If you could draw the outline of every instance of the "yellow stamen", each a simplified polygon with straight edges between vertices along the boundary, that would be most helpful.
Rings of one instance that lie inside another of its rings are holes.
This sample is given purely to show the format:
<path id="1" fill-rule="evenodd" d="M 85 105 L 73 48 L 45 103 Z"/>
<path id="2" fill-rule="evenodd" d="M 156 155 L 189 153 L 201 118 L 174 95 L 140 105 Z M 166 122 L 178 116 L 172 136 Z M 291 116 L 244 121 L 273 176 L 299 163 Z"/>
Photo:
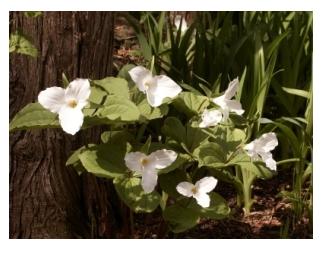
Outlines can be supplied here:
<path id="1" fill-rule="evenodd" d="M 191 190 L 193 194 L 196 194 L 197 192 L 197 188 L 195 187 L 194 186 Z"/>
<path id="2" fill-rule="evenodd" d="M 77 105 L 77 101 L 74 99 L 72 99 L 68 101 L 68 106 L 72 108 L 75 108 Z"/>
<path id="3" fill-rule="evenodd" d="M 141 162 L 142 166 L 146 166 L 149 162 L 148 159 L 144 158 L 142 158 L 140 162 Z"/>

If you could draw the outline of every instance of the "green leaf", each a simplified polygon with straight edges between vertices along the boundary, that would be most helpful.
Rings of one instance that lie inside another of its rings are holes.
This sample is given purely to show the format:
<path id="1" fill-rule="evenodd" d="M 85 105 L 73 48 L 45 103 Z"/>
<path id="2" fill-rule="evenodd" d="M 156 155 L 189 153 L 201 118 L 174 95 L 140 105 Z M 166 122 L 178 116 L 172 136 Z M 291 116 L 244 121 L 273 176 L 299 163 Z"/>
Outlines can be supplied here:
<path id="1" fill-rule="evenodd" d="M 115 131 L 106 131 L 101 134 L 101 141 L 104 143 L 108 143 L 111 145 L 118 145 L 121 143 L 129 142 L 133 142 L 134 140 L 134 138 L 128 131 L 124 130 L 117 130 Z"/>
<path id="2" fill-rule="evenodd" d="M 79 158 L 83 166 L 88 172 L 93 174 L 99 177 L 112 178 L 120 177 L 124 175 L 128 172 L 128 170 L 124 162 L 124 158 L 126 151 L 126 143 L 118 145 L 114 145 L 104 144 L 95 146 L 88 149 L 79 154 Z"/>
<path id="3" fill-rule="evenodd" d="M 181 206 L 177 204 L 174 204 L 174 205 L 166 207 L 163 213 L 163 218 L 169 223 L 171 230 L 175 233 L 179 233 L 187 230 L 197 225 L 199 221 L 199 213 L 194 211 L 193 209 L 186 208 Z"/>
<path id="4" fill-rule="evenodd" d="M 171 171 L 170 173 L 159 175 L 158 180 L 159 178 L 159 184 L 162 190 L 171 196 L 176 197 L 180 197 L 181 195 L 177 192 L 176 187 L 179 183 L 184 181 L 188 181 L 185 171 L 177 169 L 178 170 Z"/>
<path id="5" fill-rule="evenodd" d="M 230 213 L 230 209 L 227 204 L 226 200 L 220 195 L 218 193 L 212 192 L 208 194 L 210 197 L 210 206 L 206 208 L 202 208 L 200 205 L 199 206 L 195 200 L 192 200 L 190 204 L 189 203 L 188 208 L 191 208 L 199 212 L 200 216 L 201 217 L 213 219 L 223 219 L 227 217 Z"/>
<path id="6" fill-rule="evenodd" d="M 149 105 L 145 94 L 141 92 L 136 88 L 137 89 L 132 89 L 133 95 L 132 93 L 131 99 L 137 106 L 139 110 L 142 117 L 146 120 L 151 120 L 159 118 L 161 118 L 167 114 L 168 112 L 168 105 L 166 104 L 162 104 L 161 106 L 157 107 L 152 107 Z"/>
<path id="7" fill-rule="evenodd" d="M 62 72 L 62 79 L 63 87 L 65 88 L 69 85 L 69 81 L 64 72 Z"/>
<path id="8" fill-rule="evenodd" d="M 196 148 L 200 146 L 208 140 L 209 135 L 202 131 L 202 129 L 200 128 L 191 127 L 189 124 L 187 124 L 186 129 L 186 142 L 185 140 L 186 145 L 190 151 L 191 152 L 193 152 Z"/>
<path id="9" fill-rule="evenodd" d="M 148 155 L 149 154 L 149 150 L 151 145 L 151 136 L 149 136 L 146 141 L 144 145 L 141 147 L 140 152 L 144 153 Z"/>
<path id="10" fill-rule="evenodd" d="M 224 151 L 224 147 L 219 144 L 220 143 L 212 142 L 208 142 L 203 144 L 199 147 L 195 149 L 193 154 L 196 159 L 197 159 L 199 163 L 199 167 L 205 166 L 209 167 L 220 168 L 225 167 L 225 165 L 227 158 L 226 154 Z"/>
<path id="11" fill-rule="evenodd" d="M 82 152 L 88 150 L 86 149 L 94 147 L 97 145 L 93 144 L 87 144 L 86 146 L 82 146 L 82 147 L 74 151 L 71 156 L 67 159 L 66 164 L 66 166 L 70 166 L 75 164 L 79 162 L 80 160 L 79 156 Z"/>
<path id="12" fill-rule="evenodd" d="M 122 97 L 114 95 L 109 95 L 104 103 L 102 108 L 99 108 L 96 114 L 99 117 L 104 118 L 108 118 L 109 120 L 120 121 L 135 121 L 139 120 L 140 116 L 140 113 L 136 105 L 131 101 Z"/>
<path id="13" fill-rule="evenodd" d="M 197 95 L 191 92 L 181 92 L 177 97 L 173 102 L 173 103 L 177 110 L 184 113 L 189 117 L 202 113 L 205 108 L 209 105 L 209 100 L 207 97 L 203 96 Z"/>
<path id="14" fill-rule="evenodd" d="M 162 128 L 162 133 L 167 136 L 171 138 L 179 143 L 185 143 L 186 141 L 186 130 L 184 126 L 182 125 L 181 121 L 174 117 L 168 117 L 164 122 L 164 124 Z"/>
<path id="15" fill-rule="evenodd" d="M 310 97 L 310 93 L 307 91 L 299 89 L 290 88 L 286 87 L 282 87 L 283 90 L 288 93 L 294 95 L 306 98 L 307 99 L 311 98 Z"/>
<path id="16" fill-rule="evenodd" d="M 131 81 L 132 83 L 132 80 L 129 74 L 129 71 L 133 68 L 137 66 L 133 64 L 126 64 L 128 65 L 124 65 L 119 72 L 118 75 L 119 78 L 122 78 L 128 81 L 129 82 Z"/>
<path id="17" fill-rule="evenodd" d="M 264 179 L 268 179 L 272 178 L 274 174 L 270 169 L 266 167 L 264 162 L 260 161 L 252 161 L 250 157 L 246 154 L 245 153 L 241 153 L 233 157 L 226 165 L 228 166 L 239 165 L 242 169 L 243 170 L 247 170 L 253 173 L 259 178 Z"/>
<path id="18" fill-rule="evenodd" d="M 92 81 L 95 85 L 99 86 L 105 90 L 108 94 L 113 95 L 117 95 L 121 97 L 129 99 L 130 97 L 128 83 L 125 79 L 121 78 L 110 77 L 106 77 L 106 78 L 100 80 L 96 80 Z"/>
<path id="19" fill-rule="evenodd" d="M 17 113 L 10 123 L 9 128 L 10 131 L 35 128 L 56 128 L 60 127 L 57 115 L 49 111 L 42 106 L 38 103 L 30 103 Z"/>
<path id="20" fill-rule="evenodd" d="M 168 173 L 179 168 L 181 168 L 182 165 L 191 160 L 191 158 L 190 156 L 186 154 L 178 153 L 178 156 L 176 160 L 169 166 L 163 169 L 159 169 L 158 171 L 159 175 Z"/>
<path id="21" fill-rule="evenodd" d="M 35 18 L 42 15 L 42 12 L 40 11 L 25 11 L 24 14 L 26 17 L 30 17 Z"/>
<path id="22" fill-rule="evenodd" d="M 16 31 L 15 33 L 10 34 L 9 47 L 9 51 L 10 53 L 14 52 L 27 55 L 34 57 L 37 57 L 38 53 L 38 51 L 36 47 L 22 34 L 20 32 Z"/>
<path id="23" fill-rule="evenodd" d="M 154 211 L 158 206 L 160 202 L 161 197 L 155 190 L 151 193 L 147 194 L 143 191 L 141 184 L 141 178 L 132 177 L 130 178 L 115 178 L 114 181 L 115 188 L 120 198 L 124 201 L 127 206 L 137 213 L 140 212 L 146 212 L 148 213 Z"/>

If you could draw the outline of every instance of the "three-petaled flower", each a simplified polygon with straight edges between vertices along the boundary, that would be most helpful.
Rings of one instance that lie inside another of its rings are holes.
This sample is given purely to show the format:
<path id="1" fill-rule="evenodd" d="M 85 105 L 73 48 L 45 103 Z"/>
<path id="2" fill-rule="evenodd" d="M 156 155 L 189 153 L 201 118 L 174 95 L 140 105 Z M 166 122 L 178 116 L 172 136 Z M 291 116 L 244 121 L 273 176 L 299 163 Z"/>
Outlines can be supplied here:
<path id="1" fill-rule="evenodd" d="M 153 191 L 157 183 L 158 175 L 158 169 L 162 169 L 167 167 L 173 163 L 177 158 L 177 153 L 171 150 L 162 149 L 151 153 L 149 156 L 141 152 L 131 152 L 127 154 L 124 159 L 127 167 L 131 170 L 138 173 L 142 176 L 141 184 L 145 193 L 149 193 Z"/>
<path id="2" fill-rule="evenodd" d="M 265 162 L 266 166 L 272 170 L 276 170 L 276 162 L 272 157 L 271 151 L 278 145 L 278 141 L 275 133 L 271 132 L 272 133 L 267 133 L 263 134 L 260 138 L 256 139 L 253 141 L 244 146 L 244 148 L 247 152 L 248 155 L 254 160 L 258 160 L 261 158 Z"/>
<path id="3" fill-rule="evenodd" d="M 87 101 L 91 93 L 90 84 L 88 79 L 76 79 L 69 84 L 66 89 L 59 87 L 51 87 L 39 93 L 38 98 L 39 103 L 45 108 L 54 113 L 57 113 L 59 116 L 59 121 L 61 126 L 64 131 L 68 133 L 73 135 L 80 130 L 83 123 L 84 117 L 82 110 L 87 104 Z"/>
<path id="4" fill-rule="evenodd" d="M 148 103 L 153 107 L 158 107 L 163 103 L 163 99 L 168 97 L 173 98 L 177 96 L 182 90 L 180 86 L 173 81 L 172 79 L 167 76 L 163 75 L 153 76 L 151 72 L 147 69 L 141 66 L 133 67 L 129 72 L 130 76 L 135 83 L 139 90 L 146 94 Z"/>
<path id="5" fill-rule="evenodd" d="M 212 99 L 212 102 L 221 107 L 220 111 L 222 112 L 223 116 L 222 121 L 226 121 L 228 118 L 230 112 L 233 112 L 239 115 L 241 115 L 245 112 L 243 110 L 240 102 L 232 99 L 236 92 L 239 84 L 239 81 L 237 77 L 236 79 L 235 79 L 229 83 L 229 85 L 227 89 L 223 95 Z"/>
<path id="6" fill-rule="evenodd" d="M 193 184 L 189 182 L 183 182 L 179 183 L 176 187 L 176 190 L 181 194 L 187 197 L 191 197 L 195 198 L 198 204 L 204 208 L 210 206 L 210 198 L 208 194 L 206 194 L 210 192 L 216 187 L 217 181 L 218 180 L 213 177 L 205 177 L 195 182 L 197 183 Z"/>

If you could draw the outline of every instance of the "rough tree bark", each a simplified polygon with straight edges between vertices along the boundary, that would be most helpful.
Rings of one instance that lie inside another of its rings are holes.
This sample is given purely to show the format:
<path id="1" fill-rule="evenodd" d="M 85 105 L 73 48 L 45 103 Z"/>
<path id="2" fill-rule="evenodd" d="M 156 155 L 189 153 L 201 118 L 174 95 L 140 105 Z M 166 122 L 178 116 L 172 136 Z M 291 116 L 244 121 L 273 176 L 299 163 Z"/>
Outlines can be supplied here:
<path id="1" fill-rule="evenodd" d="M 10 135 L 10 238 L 114 238 L 117 226 L 116 215 L 119 207 L 114 207 L 112 199 L 115 195 L 109 182 L 95 178 L 88 174 L 80 177 L 71 169 L 65 167 L 66 160 L 72 151 L 86 143 L 99 141 L 99 129 L 83 131 L 73 136 L 65 134 L 61 129 L 45 130 L 19 131 Z M 111 74 L 112 64 L 113 34 L 113 14 L 108 12 L 44 12 L 42 16 L 35 18 L 26 18 L 22 12 L 11 12 L 10 17 L 10 31 L 13 32 L 19 29 L 25 34 L 29 36 L 34 45 L 39 49 L 39 55 L 36 59 L 26 56 L 14 54 L 10 55 L 10 119 L 22 108 L 28 103 L 36 101 L 38 93 L 47 87 L 61 84 L 61 76 L 64 71 L 70 80 L 78 77 L 99 79 Z"/>

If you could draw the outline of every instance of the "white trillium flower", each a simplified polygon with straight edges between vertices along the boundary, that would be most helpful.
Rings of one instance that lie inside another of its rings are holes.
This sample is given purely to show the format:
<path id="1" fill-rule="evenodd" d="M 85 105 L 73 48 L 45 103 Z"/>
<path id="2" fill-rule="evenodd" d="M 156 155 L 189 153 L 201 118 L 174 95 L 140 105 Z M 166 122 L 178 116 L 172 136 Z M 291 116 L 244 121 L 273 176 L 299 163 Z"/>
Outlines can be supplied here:
<path id="1" fill-rule="evenodd" d="M 167 76 L 163 75 L 153 76 L 151 72 L 147 69 L 141 66 L 137 66 L 130 70 L 129 73 L 132 79 L 135 83 L 139 90 L 146 94 L 148 102 L 152 107 L 157 107 L 161 105 L 163 101 L 163 99 L 168 97 L 173 98 L 177 96 L 182 90 L 180 86 L 173 81 L 172 79 Z"/>
<path id="2" fill-rule="evenodd" d="M 158 174 L 158 169 L 162 169 L 167 167 L 173 163 L 177 158 L 177 153 L 171 150 L 162 149 L 151 153 L 149 156 L 141 152 L 131 152 L 127 154 L 124 159 L 127 167 L 131 170 L 138 173 L 142 176 L 141 184 L 145 193 L 151 193 L 154 189 L 157 184 Z"/>
<path id="3" fill-rule="evenodd" d="M 187 23 L 184 17 L 183 19 L 181 15 L 176 15 L 174 19 L 174 24 L 176 27 L 178 31 L 180 28 L 181 19 L 182 19 L 181 30 L 182 34 L 183 33 L 188 29 L 188 27 Z"/>
<path id="4" fill-rule="evenodd" d="M 204 177 L 198 181 L 194 184 L 193 184 L 189 182 L 182 182 L 177 185 L 176 190 L 181 194 L 187 197 L 191 197 L 195 198 L 198 204 L 204 208 L 209 207 L 210 203 L 210 198 L 208 194 L 206 194 L 210 192 L 216 187 L 217 181 L 218 180 L 213 177 Z"/>
<path id="5" fill-rule="evenodd" d="M 272 133 L 267 133 L 263 134 L 260 138 L 256 139 L 248 144 L 244 146 L 244 148 L 247 152 L 248 155 L 254 160 L 258 160 L 261 158 L 268 168 L 272 170 L 276 170 L 276 162 L 272 157 L 271 151 L 278 145 L 278 141 L 275 133 L 271 132 Z"/>
<path id="6" fill-rule="evenodd" d="M 199 125 L 200 128 L 206 128 L 211 126 L 215 126 L 219 123 L 220 123 L 222 119 L 222 115 L 221 111 L 217 110 L 211 110 L 209 111 L 205 109 L 202 115 L 202 121 Z"/>
<path id="7" fill-rule="evenodd" d="M 227 121 L 230 112 L 233 112 L 239 115 L 241 115 L 245 112 L 243 110 L 240 102 L 232 99 L 236 92 L 239 84 L 239 82 L 238 78 L 237 78 L 230 82 L 228 87 L 224 94 L 224 95 L 212 99 L 212 102 L 216 104 L 221 107 L 221 111 L 223 115 L 223 121 Z"/>
<path id="8" fill-rule="evenodd" d="M 66 89 L 59 87 L 51 87 L 39 93 L 38 98 L 39 103 L 45 108 L 53 113 L 57 113 L 59 116 L 59 121 L 61 126 L 64 131 L 68 133 L 73 135 L 80 130 L 83 123 L 84 116 L 82 110 L 86 105 L 91 92 L 89 80 L 87 79 L 76 79 L 70 83 Z"/>

